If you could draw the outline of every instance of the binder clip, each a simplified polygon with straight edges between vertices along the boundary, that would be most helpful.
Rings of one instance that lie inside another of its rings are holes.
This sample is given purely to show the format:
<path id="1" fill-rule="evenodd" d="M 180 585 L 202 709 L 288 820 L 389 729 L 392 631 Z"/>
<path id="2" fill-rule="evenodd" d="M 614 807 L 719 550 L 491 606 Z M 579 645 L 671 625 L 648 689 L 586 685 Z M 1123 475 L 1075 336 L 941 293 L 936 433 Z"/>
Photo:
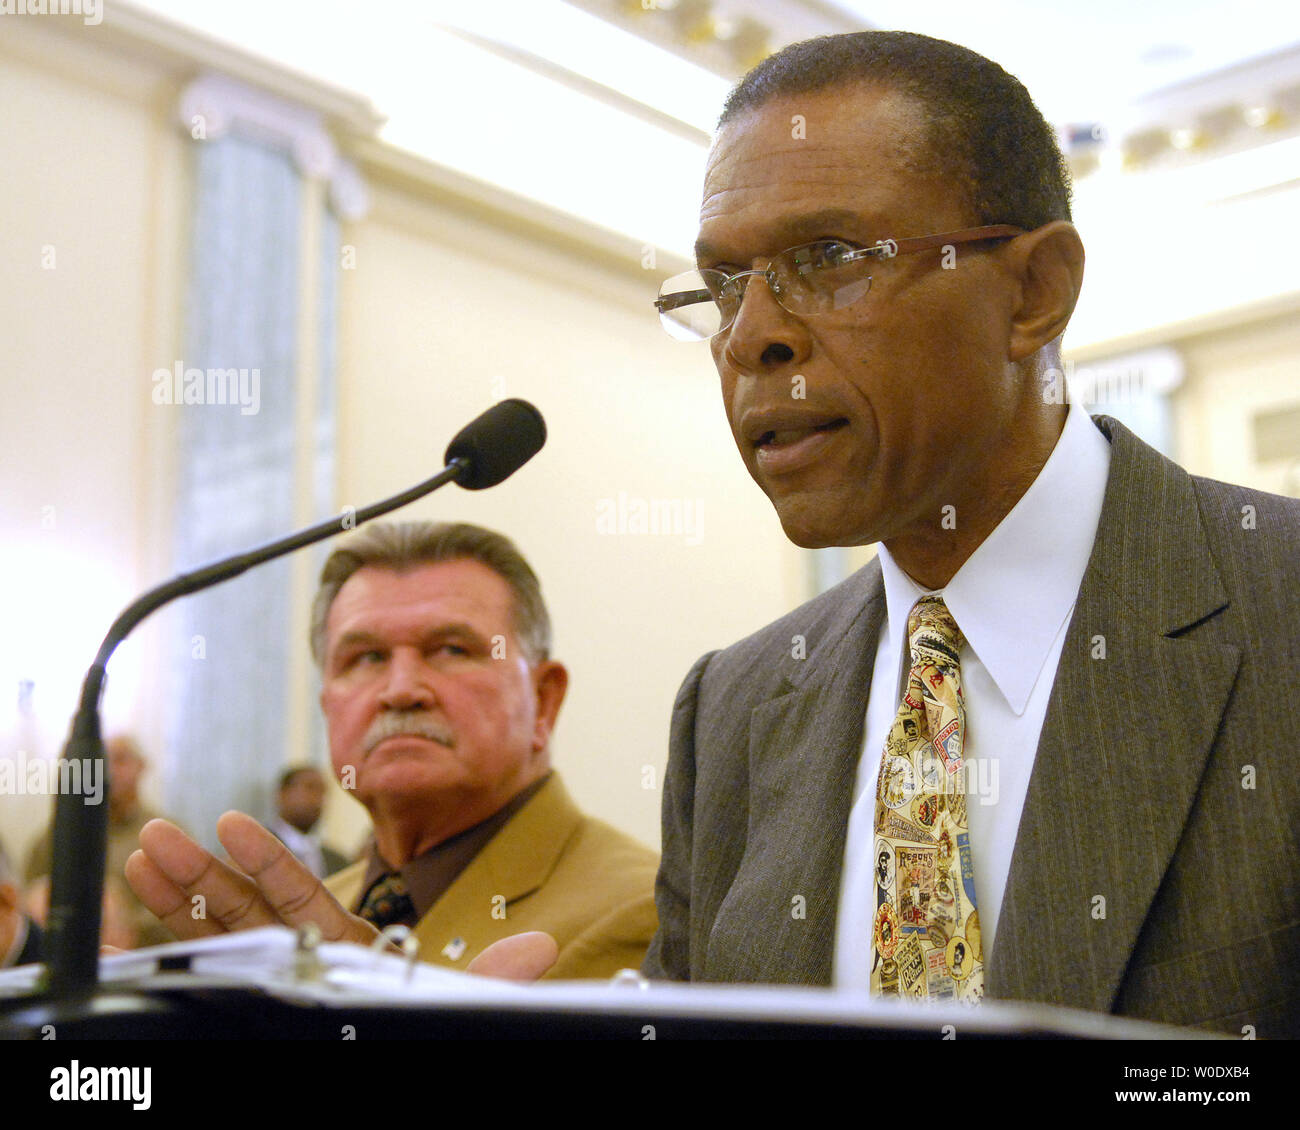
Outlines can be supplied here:
<path id="1" fill-rule="evenodd" d="M 322 939 L 321 929 L 314 923 L 307 922 L 297 927 L 293 960 L 293 977 L 299 981 L 317 981 L 323 978 L 326 968 L 319 956 L 318 949 Z"/>
<path id="2" fill-rule="evenodd" d="M 410 929 L 404 925 L 394 924 L 384 928 L 371 944 L 370 949 L 375 952 L 387 952 L 390 945 L 399 948 L 407 960 L 406 971 L 404 980 L 409 982 L 413 976 L 420 943 Z"/>
<path id="3" fill-rule="evenodd" d="M 616 972 L 610 979 L 609 984 L 614 987 L 626 989 L 648 990 L 650 986 L 649 982 L 637 969 L 625 968 Z"/>

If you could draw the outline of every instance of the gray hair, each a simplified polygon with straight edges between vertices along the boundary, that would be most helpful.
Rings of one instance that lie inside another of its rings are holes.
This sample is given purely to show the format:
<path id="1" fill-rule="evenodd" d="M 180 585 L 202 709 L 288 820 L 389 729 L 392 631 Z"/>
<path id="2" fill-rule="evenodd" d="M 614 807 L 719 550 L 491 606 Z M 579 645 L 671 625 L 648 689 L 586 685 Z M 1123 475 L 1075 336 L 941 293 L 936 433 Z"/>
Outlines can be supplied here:
<path id="1" fill-rule="evenodd" d="M 368 565 L 403 572 L 421 565 L 466 559 L 480 562 L 501 577 L 511 589 L 513 629 L 525 654 L 533 664 L 548 658 L 551 645 L 551 624 L 536 574 L 514 544 L 502 534 L 470 523 L 402 522 L 377 522 L 366 525 L 331 554 L 323 567 L 311 614 L 310 639 L 312 654 L 318 666 L 324 666 L 327 618 L 333 602 L 345 582 L 359 569 Z"/>

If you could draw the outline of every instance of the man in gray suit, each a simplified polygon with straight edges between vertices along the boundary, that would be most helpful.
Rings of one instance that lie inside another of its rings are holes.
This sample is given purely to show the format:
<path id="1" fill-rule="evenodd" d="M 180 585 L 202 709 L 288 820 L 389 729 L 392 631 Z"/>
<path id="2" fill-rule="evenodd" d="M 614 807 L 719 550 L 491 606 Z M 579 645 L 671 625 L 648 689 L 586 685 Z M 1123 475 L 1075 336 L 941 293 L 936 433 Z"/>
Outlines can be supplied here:
<path id="1" fill-rule="evenodd" d="M 1291 756 L 1300 724 L 1300 503 L 1187 475 L 1110 419 L 1091 420 L 1061 394 L 1058 347 L 1082 284 L 1083 247 L 1070 221 L 1068 175 L 1051 131 L 1018 81 L 973 52 L 918 35 L 870 32 L 794 45 L 760 64 L 730 95 L 707 170 L 695 277 L 668 280 L 657 303 L 671 333 L 709 337 L 733 434 L 749 472 L 771 499 L 790 539 L 804 547 L 881 543 L 877 560 L 850 579 L 740 643 L 700 659 L 677 697 L 665 789 L 658 933 L 643 968 L 650 977 L 867 986 L 881 846 L 873 827 L 880 758 L 906 682 L 908 610 L 922 594 L 941 594 L 960 631 L 968 771 L 965 801 L 978 910 L 960 937 L 964 961 L 983 960 L 985 996 L 1050 1003 L 1264 1037 L 1300 1036 L 1300 779 Z"/>

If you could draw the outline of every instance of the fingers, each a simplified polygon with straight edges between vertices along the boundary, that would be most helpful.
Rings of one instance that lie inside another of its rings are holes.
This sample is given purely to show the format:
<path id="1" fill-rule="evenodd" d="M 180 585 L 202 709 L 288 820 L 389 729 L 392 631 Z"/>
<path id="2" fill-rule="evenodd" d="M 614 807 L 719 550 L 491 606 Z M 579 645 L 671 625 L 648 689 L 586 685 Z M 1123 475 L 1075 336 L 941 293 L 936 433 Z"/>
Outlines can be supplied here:
<path id="1" fill-rule="evenodd" d="M 295 927 L 308 922 L 316 923 L 326 941 L 350 941 L 368 945 L 379 933 L 373 925 L 347 912 L 275 836 L 245 814 L 229 811 L 217 822 L 218 835 L 234 866 L 220 861 L 168 821 L 152 819 L 140 832 L 141 849 L 129 857 L 125 869 L 127 880 L 143 904 L 179 938 L 188 940 L 225 932 L 281 924 Z"/>
<path id="2" fill-rule="evenodd" d="M 350 941 L 367 945 L 380 933 L 373 925 L 349 913 L 329 893 L 319 879 L 290 852 L 278 838 L 250 817 L 240 812 L 227 812 L 217 822 L 217 834 L 234 863 L 251 878 L 260 892 L 261 900 L 277 921 L 295 927 L 307 922 L 316 923 L 325 941 Z"/>
<path id="3" fill-rule="evenodd" d="M 502 939 L 483 950 L 467 967 L 467 972 L 483 976 L 516 981 L 536 981 L 555 964 L 558 957 L 558 945 L 552 936 L 543 932 L 535 931 L 518 934 Z"/>
<path id="4" fill-rule="evenodd" d="M 206 916 L 197 919 L 191 916 L 191 904 L 184 890 L 172 882 L 162 870 L 141 850 L 137 850 L 125 861 L 124 872 L 128 884 L 144 906 L 160 920 L 178 939 L 187 940 L 224 932 L 219 926 L 208 921 Z"/>
<path id="5" fill-rule="evenodd" d="M 218 933 L 279 923 L 279 919 L 261 896 L 254 880 L 221 862 L 169 822 L 156 818 L 145 825 L 140 834 L 141 850 L 130 856 L 125 869 L 127 880 L 143 903 L 179 938 L 190 939 Z"/>

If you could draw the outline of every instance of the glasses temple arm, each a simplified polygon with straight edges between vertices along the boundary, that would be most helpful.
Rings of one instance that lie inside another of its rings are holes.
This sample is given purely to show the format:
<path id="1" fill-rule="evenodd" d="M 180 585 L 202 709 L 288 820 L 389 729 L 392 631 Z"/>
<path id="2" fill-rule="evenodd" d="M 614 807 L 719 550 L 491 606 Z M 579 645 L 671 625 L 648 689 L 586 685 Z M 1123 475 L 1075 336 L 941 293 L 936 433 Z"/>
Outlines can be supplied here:
<path id="1" fill-rule="evenodd" d="M 711 292 L 706 289 L 700 290 L 678 292 L 660 296 L 654 303 L 657 310 L 662 313 L 684 306 L 696 303 L 713 301 L 714 297 Z"/>
<path id="2" fill-rule="evenodd" d="M 1024 234 L 1024 229 L 1005 224 L 980 227 L 927 236 L 892 241 L 896 247 L 895 254 L 910 253 L 951 244 L 963 243 L 989 239 L 1005 239 Z"/>

